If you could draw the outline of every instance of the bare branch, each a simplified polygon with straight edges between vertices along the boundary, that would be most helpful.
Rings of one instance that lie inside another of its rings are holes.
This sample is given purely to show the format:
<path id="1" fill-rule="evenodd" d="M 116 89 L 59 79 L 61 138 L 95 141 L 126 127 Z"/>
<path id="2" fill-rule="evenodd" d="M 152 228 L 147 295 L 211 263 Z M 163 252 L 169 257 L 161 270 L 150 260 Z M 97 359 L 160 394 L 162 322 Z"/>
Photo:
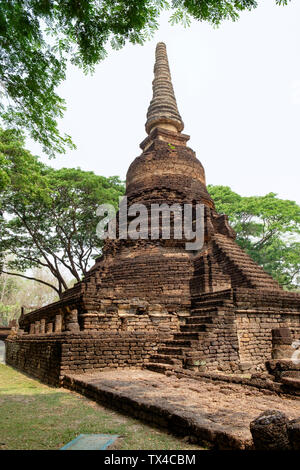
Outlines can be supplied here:
<path id="1" fill-rule="evenodd" d="M 58 288 L 53 285 L 43 280 L 28 276 L 25 275 L 20 273 L 15 273 L 2 270 L 1 271 L 1 272 L 8 275 L 21 277 L 26 279 L 35 281 L 41 283 L 50 287 L 53 289 L 60 295 L 61 295 Z"/>

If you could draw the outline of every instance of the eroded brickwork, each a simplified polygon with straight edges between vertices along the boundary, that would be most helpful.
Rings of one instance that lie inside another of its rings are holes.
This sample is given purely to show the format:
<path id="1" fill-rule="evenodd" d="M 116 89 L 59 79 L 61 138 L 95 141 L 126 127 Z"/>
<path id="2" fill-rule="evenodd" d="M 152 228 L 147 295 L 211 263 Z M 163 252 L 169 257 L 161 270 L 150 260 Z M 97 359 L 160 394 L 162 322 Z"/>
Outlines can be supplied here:
<path id="1" fill-rule="evenodd" d="M 106 368 L 127 367 L 142 367 L 146 365 L 154 351 L 165 337 L 160 334 L 152 332 L 147 334 L 135 332 L 130 333 L 124 332 L 106 334 L 96 333 L 82 333 L 75 334 L 54 334 L 50 337 L 46 335 L 36 335 L 20 336 L 14 339 L 10 338 L 6 341 L 7 349 L 6 363 L 52 385 L 59 385 L 62 378 L 66 373 L 78 372 L 83 373 L 87 372 L 100 371 Z"/>
<path id="2" fill-rule="evenodd" d="M 82 281 L 64 293 L 60 301 L 22 316 L 20 320 L 20 330 L 16 336 L 10 338 L 7 345 L 8 363 L 41 378 L 53 377 L 53 383 L 64 370 L 85 370 L 117 364 L 123 367 L 131 364 L 150 367 L 155 370 L 165 370 L 173 367 L 234 372 L 264 366 L 264 362 L 271 357 L 272 341 L 271 329 L 282 326 L 290 327 L 294 338 L 299 338 L 300 294 L 285 293 L 275 281 L 238 246 L 226 215 L 216 213 L 214 204 L 206 188 L 205 170 L 192 149 L 187 146 L 189 136 L 182 134 L 183 124 L 177 108 L 164 44 L 159 43 L 157 48 L 153 94 L 146 125 L 147 137 L 141 144 L 142 153 L 130 165 L 126 180 L 126 191 L 128 210 L 134 203 L 141 203 L 148 209 L 154 204 L 176 204 L 183 208 L 185 204 L 191 204 L 195 213 L 195 206 L 201 203 L 204 207 L 204 244 L 200 250 L 186 251 L 185 239 L 177 239 L 172 231 L 174 216 L 171 220 L 171 235 L 169 239 L 162 238 L 162 220 L 157 221 L 159 237 L 151 240 L 151 226 L 148 213 L 142 217 L 146 224 L 146 239 L 119 238 L 105 241 L 102 254 Z M 121 223 L 117 228 L 117 236 L 124 227 Z M 130 216 L 124 228 L 129 229 Z"/>
<path id="3" fill-rule="evenodd" d="M 50 338 L 44 338 L 34 335 L 29 335 L 24 338 L 21 336 L 6 339 L 6 364 L 11 365 L 17 369 L 22 371 L 50 385 L 58 385 L 61 367 L 61 343 L 56 337 Z"/>

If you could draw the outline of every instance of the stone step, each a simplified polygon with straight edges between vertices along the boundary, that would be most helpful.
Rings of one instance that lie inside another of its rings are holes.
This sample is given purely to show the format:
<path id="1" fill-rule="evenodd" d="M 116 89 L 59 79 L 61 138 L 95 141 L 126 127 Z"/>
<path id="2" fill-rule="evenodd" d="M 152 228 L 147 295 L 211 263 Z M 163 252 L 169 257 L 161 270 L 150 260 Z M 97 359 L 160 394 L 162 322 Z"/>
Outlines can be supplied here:
<path id="1" fill-rule="evenodd" d="M 186 324 L 188 325 L 184 325 L 180 326 L 180 330 L 183 332 L 192 332 L 190 333 L 197 332 L 205 332 L 207 328 L 208 327 L 204 324 Z"/>
<path id="2" fill-rule="evenodd" d="M 193 301 L 193 310 L 198 309 L 196 308 L 211 307 L 223 307 L 232 303 L 228 298 L 228 301 L 227 301 L 223 299 L 211 299 L 207 300 L 202 300 Z"/>
<path id="3" fill-rule="evenodd" d="M 235 261 L 239 263 L 239 265 L 248 266 L 254 269 L 258 270 L 262 270 L 262 268 L 258 265 L 251 259 L 247 257 L 245 257 L 245 253 L 243 251 L 243 253 L 233 250 L 235 249 L 226 250 L 222 249 L 223 253 L 230 258 L 231 261 L 235 262 Z"/>
<path id="4" fill-rule="evenodd" d="M 191 348 L 193 345 L 193 340 L 182 340 L 178 339 L 180 340 L 169 340 L 165 342 L 165 346 L 170 347 L 178 347 Z M 195 341 L 197 341 L 196 339 Z"/>
<path id="5" fill-rule="evenodd" d="M 146 370 L 147 369 L 156 372 L 163 373 L 168 370 L 172 370 L 174 366 L 166 364 L 158 363 L 152 363 L 150 362 L 145 365 Z"/>
<path id="6" fill-rule="evenodd" d="M 194 302 L 201 302 L 207 300 L 215 300 L 232 301 L 232 289 L 225 289 L 225 290 L 213 292 L 208 292 L 192 296 L 192 300 Z"/>
<path id="7" fill-rule="evenodd" d="M 198 316 L 193 316 L 186 319 L 186 325 L 193 324 L 204 324 L 209 323 L 211 324 L 213 322 L 213 318 L 210 316 L 200 316 L 196 315 Z"/>
<path id="8" fill-rule="evenodd" d="M 157 354 L 152 356 L 151 357 L 150 359 L 151 363 L 159 363 L 163 364 L 176 365 L 181 366 L 184 358 L 179 359 L 177 355 L 176 359 L 173 359 L 172 356 L 160 354 Z"/>
<path id="9" fill-rule="evenodd" d="M 299 369 L 291 370 L 287 370 L 282 372 L 281 377 L 290 377 L 300 379 L 300 367 Z"/>
<path id="10" fill-rule="evenodd" d="M 284 385 L 298 389 L 300 389 L 300 378 L 287 376 L 283 376 L 285 377 L 281 377 L 281 381 Z"/>
<path id="11" fill-rule="evenodd" d="M 177 332 L 179 333 L 174 333 L 174 340 L 191 340 L 198 341 L 205 337 L 206 336 L 205 332 Z"/>
<path id="12" fill-rule="evenodd" d="M 198 307 L 192 308 L 191 311 L 191 316 L 207 316 L 208 314 L 213 315 L 213 314 L 217 314 L 219 310 L 217 307 L 211 307 L 207 306 L 209 307 L 202 307 L 204 308 Z"/>
<path id="13" fill-rule="evenodd" d="M 175 356 L 182 356 L 183 354 L 183 350 L 181 346 L 180 348 L 174 347 L 160 347 L 157 352 L 159 354 Z"/>

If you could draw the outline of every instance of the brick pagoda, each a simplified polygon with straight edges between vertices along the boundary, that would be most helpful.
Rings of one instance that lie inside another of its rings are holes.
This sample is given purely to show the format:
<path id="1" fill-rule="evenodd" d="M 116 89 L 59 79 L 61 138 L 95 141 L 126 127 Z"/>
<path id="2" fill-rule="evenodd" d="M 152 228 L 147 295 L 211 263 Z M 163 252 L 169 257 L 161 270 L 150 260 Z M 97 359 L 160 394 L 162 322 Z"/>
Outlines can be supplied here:
<path id="1" fill-rule="evenodd" d="M 118 239 L 105 241 L 102 255 L 83 280 L 65 292 L 59 301 L 22 316 L 19 322 L 19 328 L 7 341 L 7 363 L 49 383 L 58 384 L 67 372 L 89 372 L 107 367 L 147 367 L 160 372 L 174 367 L 195 368 L 200 364 L 207 371 L 226 371 L 235 372 L 260 368 L 271 358 L 273 328 L 288 327 L 293 338 L 298 338 L 300 330 L 300 294 L 286 292 L 236 244 L 234 232 L 228 222 L 227 216 L 216 212 L 214 203 L 207 191 L 204 168 L 191 148 L 187 146 L 189 136 L 182 133 L 184 125 L 178 110 L 171 79 L 165 43 L 158 43 L 154 70 L 153 95 L 147 115 L 146 129 L 147 137 L 141 144 L 142 153 L 132 162 L 127 173 L 126 186 L 127 204 L 142 203 L 148 207 L 154 203 L 203 204 L 205 208 L 205 241 L 201 251 L 186 251 L 184 240 Z"/>

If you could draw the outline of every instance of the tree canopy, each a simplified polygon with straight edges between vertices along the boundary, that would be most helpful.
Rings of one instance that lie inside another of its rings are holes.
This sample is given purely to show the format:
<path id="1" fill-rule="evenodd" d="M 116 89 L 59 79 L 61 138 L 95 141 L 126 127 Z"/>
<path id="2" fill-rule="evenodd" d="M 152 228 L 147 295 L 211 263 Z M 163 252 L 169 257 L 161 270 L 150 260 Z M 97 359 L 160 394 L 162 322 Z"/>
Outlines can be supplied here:
<path id="1" fill-rule="evenodd" d="M 288 289 L 300 289 L 300 207 L 293 201 L 279 199 L 275 193 L 270 193 L 264 196 L 243 197 L 234 192 L 228 186 L 215 186 L 209 185 L 208 190 L 216 205 L 217 211 L 228 215 L 231 225 L 237 233 L 237 242 L 246 252 L 284 287 Z"/>
<path id="2" fill-rule="evenodd" d="M 7 326 L 13 320 L 18 320 L 22 310 L 26 313 L 55 301 L 58 300 L 58 295 L 51 287 L 19 277 L 2 274 L 0 277 L 0 325 Z M 33 272 L 34 277 L 42 279 L 49 282 L 53 282 L 53 277 L 49 271 L 45 269 L 39 270 L 34 269 Z"/>
<path id="3" fill-rule="evenodd" d="M 95 255 L 100 254 L 102 242 L 96 235 L 97 218 L 96 209 L 102 203 L 118 205 L 119 196 L 123 195 L 124 186 L 117 176 L 107 178 L 77 169 L 64 168 L 56 170 L 42 163 L 23 147 L 24 142 L 20 133 L 9 130 L 0 130 L 0 157 L 5 160 L 5 175 L 7 182 L 0 195 L 0 206 L 2 213 L 0 221 L 0 231 L 2 262 L 2 272 L 35 280 L 54 289 L 59 296 L 68 286 L 68 280 L 72 278 L 78 281 L 86 274 Z M 47 268 L 56 280 L 55 284 L 24 273 L 32 268 Z M 4 263 L 4 257 L 9 260 Z"/>
<path id="4" fill-rule="evenodd" d="M 66 146 L 75 147 L 69 135 L 61 135 L 58 129 L 57 119 L 63 116 L 65 109 L 65 100 L 57 95 L 56 88 L 65 80 L 68 61 L 82 68 L 84 72 L 92 71 L 95 65 L 107 55 L 107 47 L 120 48 L 128 41 L 134 44 L 142 44 L 153 35 L 158 26 L 159 16 L 162 10 L 170 10 L 170 22 L 188 25 L 191 18 L 218 25 L 225 19 L 237 20 L 242 10 L 250 10 L 258 6 L 258 1 L 252 0 L 100 0 L 0 0 L 0 117 L 7 126 L 27 130 L 34 139 L 42 144 L 45 152 L 52 156 L 59 152 L 65 152 Z M 274 0 L 274 4 L 285 5 L 291 0 Z"/>

